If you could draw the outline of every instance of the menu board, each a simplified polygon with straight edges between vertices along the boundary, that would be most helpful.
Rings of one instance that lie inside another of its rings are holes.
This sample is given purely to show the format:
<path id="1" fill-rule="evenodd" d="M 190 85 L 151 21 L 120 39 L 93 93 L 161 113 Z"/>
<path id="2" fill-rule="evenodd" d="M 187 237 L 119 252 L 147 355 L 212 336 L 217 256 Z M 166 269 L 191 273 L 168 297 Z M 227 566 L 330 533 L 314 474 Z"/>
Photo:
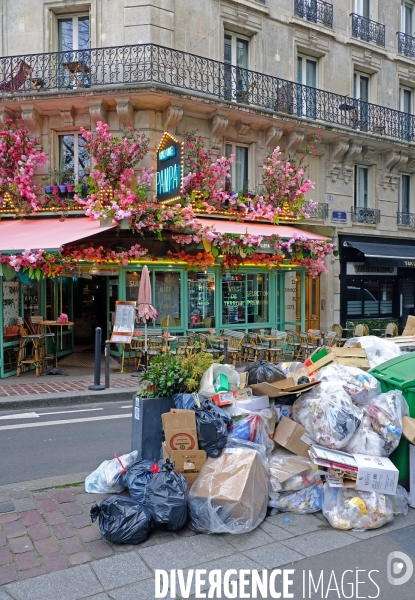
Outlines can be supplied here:
<path id="1" fill-rule="evenodd" d="M 135 312 L 136 302 L 134 301 L 116 301 L 115 306 L 115 321 L 110 342 L 115 343 L 127 343 L 131 342 L 134 329 Z"/>

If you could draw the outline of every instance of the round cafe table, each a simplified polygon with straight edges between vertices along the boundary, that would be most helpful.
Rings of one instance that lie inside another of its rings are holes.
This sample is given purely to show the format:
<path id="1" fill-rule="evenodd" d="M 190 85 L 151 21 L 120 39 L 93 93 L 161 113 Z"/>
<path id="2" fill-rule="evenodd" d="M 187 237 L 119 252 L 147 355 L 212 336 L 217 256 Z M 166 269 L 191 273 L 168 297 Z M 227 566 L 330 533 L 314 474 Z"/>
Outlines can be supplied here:
<path id="1" fill-rule="evenodd" d="M 53 366 L 41 375 L 63 375 L 68 376 L 69 374 L 64 372 L 58 368 L 57 363 L 57 340 L 59 328 L 60 328 L 61 338 L 62 340 L 62 328 L 68 326 L 73 326 L 75 323 L 68 321 L 63 323 L 56 321 L 45 320 L 40 322 L 40 325 L 47 327 L 56 328 L 56 335 L 54 338 L 53 361 Z"/>

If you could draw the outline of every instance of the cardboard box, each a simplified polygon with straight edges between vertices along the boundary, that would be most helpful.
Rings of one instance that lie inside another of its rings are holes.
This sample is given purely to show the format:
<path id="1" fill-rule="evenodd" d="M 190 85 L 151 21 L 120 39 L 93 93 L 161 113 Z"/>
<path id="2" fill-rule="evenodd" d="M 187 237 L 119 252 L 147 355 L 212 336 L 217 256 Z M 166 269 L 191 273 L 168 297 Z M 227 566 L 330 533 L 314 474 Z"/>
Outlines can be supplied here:
<path id="1" fill-rule="evenodd" d="M 402 336 L 415 336 L 415 316 L 409 315 L 407 319 L 407 320 L 404 331 L 402 332 Z"/>
<path id="2" fill-rule="evenodd" d="M 307 391 L 320 384 L 320 382 L 312 382 L 300 385 L 295 385 L 293 378 L 287 378 L 276 382 L 268 383 L 267 382 L 250 385 L 256 395 L 266 395 L 270 398 L 273 398 L 285 396 L 292 394 L 301 395 L 299 394 Z"/>
<path id="3" fill-rule="evenodd" d="M 264 466 L 258 453 L 250 449 L 229 447 L 224 449 L 220 457 L 214 459 L 208 458 L 202 469 L 199 477 L 192 488 L 192 497 L 205 498 L 215 506 L 223 507 L 226 518 L 230 518 L 240 521 L 256 521 L 261 513 L 266 511 L 268 496 L 268 484 L 269 478 L 267 470 Z"/>
<path id="4" fill-rule="evenodd" d="M 363 491 L 374 491 L 395 496 L 399 478 L 399 471 L 387 457 L 380 457 L 352 454 L 358 466 L 358 472 L 356 482 L 356 489 Z"/>
<path id="5" fill-rule="evenodd" d="M 239 374 L 240 376 L 240 386 L 239 384 L 240 389 L 243 389 L 247 387 L 248 385 L 248 377 L 249 373 L 247 372 L 243 372 Z"/>
<path id="6" fill-rule="evenodd" d="M 250 400 L 253 398 L 253 392 L 251 388 L 243 388 L 245 389 L 240 389 L 235 392 L 235 402 Z"/>
<path id="7" fill-rule="evenodd" d="M 299 456 L 309 458 L 308 450 L 311 446 L 301 439 L 307 432 L 303 426 L 286 417 L 283 416 L 275 431 L 273 440 L 288 450 Z"/>
<path id="8" fill-rule="evenodd" d="M 408 439 L 411 444 L 415 444 L 415 418 L 407 417 L 403 417 L 402 421 L 403 431 L 403 435 Z"/>
<path id="9" fill-rule="evenodd" d="M 230 390 L 230 385 L 228 377 L 224 374 L 220 373 L 213 383 L 215 392 L 229 392 Z"/>
<path id="10" fill-rule="evenodd" d="M 313 373 L 325 366 L 332 363 L 340 364 L 344 366 L 350 366 L 357 367 L 363 370 L 370 370 L 370 365 L 367 359 L 365 348 L 361 348 L 360 342 L 353 347 L 343 347 L 339 348 L 335 347 L 330 348 L 330 353 L 326 356 L 320 359 L 309 366 L 308 369 L 309 374 Z"/>
<path id="11" fill-rule="evenodd" d="M 219 392 L 213 395 L 212 398 L 213 402 L 218 406 L 225 406 L 230 404 L 234 402 L 236 392 L 234 391 L 228 391 L 226 392 Z"/>
<path id="12" fill-rule="evenodd" d="M 163 456 L 164 460 L 168 459 L 175 464 L 174 471 L 182 474 L 186 479 L 190 488 L 196 480 L 202 467 L 206 461 L 207 457 L 206 451 L 202 450 L 182 451 L 177 450 L 169 452 L 165 443 L 163 441 L 162 446 Z"/>
<path id="13" fill-rule="evenodd" d="M 415 509 L 415 446 L 411 444 L 409 448 L 410 452 L 410 482 L 409 501 L 409 505 Z"/>
<path id="14" fill-rule="evenodd" d="M 187 410 L 171 409 L 170 413 L 165 413 L 161 415 L 166 445 L 168 452 L 179 450 L 183 451 L 198 450 L 198 443 L 196 427 L 195 412 L 191 410 Z"/>
<path id="15" fill-rule="evenodd" d="M 268 395 L 262 395 L 260 396 L 254 396 L 251 398 L 246 400 L 236 401 L 235 404 L 239 408 L 250 411 L 254 411 L 261 410 L 270 406 L 269 397 Z"/>

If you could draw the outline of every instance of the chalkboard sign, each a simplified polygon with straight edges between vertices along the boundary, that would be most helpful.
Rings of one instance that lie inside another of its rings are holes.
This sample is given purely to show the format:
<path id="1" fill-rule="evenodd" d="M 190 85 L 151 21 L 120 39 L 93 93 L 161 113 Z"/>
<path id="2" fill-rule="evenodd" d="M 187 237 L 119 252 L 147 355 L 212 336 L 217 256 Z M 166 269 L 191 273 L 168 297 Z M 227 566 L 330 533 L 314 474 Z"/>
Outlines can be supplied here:
<path id="1" fill-rule="evenodd" d="M 183 144 L 176 136 L 165 132 L 157 150 L 156 194 L 158 202 L 172 202 L 179 199 L 182 194 L 183 170 Z"/>
<path id="2" fill-rule="evenodd" d="M 132 338 L 134 329 L 135 312 L 136 301 L 116 301 L 115 306 L 115 320 L 110 342 L 115 343 L 130 343 Z"/>

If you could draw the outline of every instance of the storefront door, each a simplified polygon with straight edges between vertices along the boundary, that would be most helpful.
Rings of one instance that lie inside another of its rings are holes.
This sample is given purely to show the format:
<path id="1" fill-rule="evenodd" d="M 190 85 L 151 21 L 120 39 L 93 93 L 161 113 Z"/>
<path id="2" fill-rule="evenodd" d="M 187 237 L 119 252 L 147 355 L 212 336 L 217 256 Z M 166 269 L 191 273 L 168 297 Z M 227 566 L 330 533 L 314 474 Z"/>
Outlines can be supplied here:
<path id="1" fill-rule="evenodd" d="M 91 279 L 77 278 L 73 279 L 73 295 L 74 303 L 73 307 L 74 315 L 74 337 L 75 347 L 82 347 L 94 344 L 95 334 L 96 327 L 100 327 L 102 332 L 101 340 L 103 345 L 108 336 L 109 330 L 109 308 L 108 304 L 109 288 L 108 276 L 94 275 Z"/>

